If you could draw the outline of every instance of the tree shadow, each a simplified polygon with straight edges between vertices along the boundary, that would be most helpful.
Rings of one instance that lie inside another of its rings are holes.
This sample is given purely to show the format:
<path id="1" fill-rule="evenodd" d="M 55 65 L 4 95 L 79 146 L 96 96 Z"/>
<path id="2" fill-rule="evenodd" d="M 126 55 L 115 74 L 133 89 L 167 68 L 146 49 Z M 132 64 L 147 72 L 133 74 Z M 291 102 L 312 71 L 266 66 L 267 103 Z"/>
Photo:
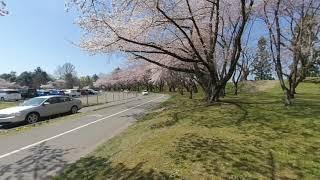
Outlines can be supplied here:
<path id="1" fill-rule="evenodd" d="M 175 179 L 180 177 L 174 176 L 168 174 L 164 172 L 158 172 L 153 169 L 145 170 L 143 167 L 146 162 L 141 162 L 132 167 L 127 167 L 125 164 L 121 163 L 114 164 L 107 158 L 92 156 L 82 158 L 74 164 L 70 165 L 66 170 L 57 177 L 53 179 L 58 180 L 68 180 L 79 179 L 83 180 L 96 179 L 108 179 L 112 180 L 131 179 L 145 179 L 160 180 Z"/>
<path id="2" fill-rule="evenodd" d="M 136 113 L 129 115 L 123 115 L 119 117 L 129 118 L 132 118 L 137 120 L 138 119 L 139 119 L 143 117 L 145 113 L 141 112 L 142 113 Z"/>
<path id="3" fill-rule="evenodd" d="M 232 102 L 222 102 L 212 105 L 209 106 L 213 108 L 207 109 L 209 108 L 205 107 L 200 109 L 195 109 L 196 113 L 192 114 L 192 125 L 202 126 L 208 128 L 223 128 L 227 126 L 230 127 L 236 126 L 240 126 L 242 123 L 246 121 L 249 114 L 248 110 L 245 107 L 238 103 Z"/>
<path id="4" fill-rule="evenodd" d="M 250 174 L 251 177 L 267 177 L 272 179 L 275 175 L 275 161 L 274 157 L 264 153 L 262 142 L 250 140 L 241 142 L 235 142 L 227 138 L 207 137 L 203 137 L 193 134 L 186 134 L 175 142 L 176 149 L 174 152 L 170 152 L 169 156 L 174 159 L 176 164 L 186 164 L 189 166 L 194 163 L 198 163 L 197 168 L 200 164 L 203 173 L 223 178 L 224 179 L 230 179 L 230 177 L 238 177 L 235 179 L 248 178 L 246 175 Z"/>
<path id="5" fill-rule="evenodd" d="M 64 159 L 64 155 L 68 154 L 72 149 L 60 149 L 54 148 L 44 143 L 29 149 L 26 153 L 31 153 L 31 155 L 24 157 L 24 158 L 6 165 L 0 165 L 0 175 L 1 179 L 11 180 L 12 179 L 16 180 L 34 179 L 32 180 L 45 179 L 49 179 L 51 175 L 57 173 L 63 169 L 67 165 L 67 161 Z"/>
<path id="6" fill-rule="evenodd" d="M 270 165 L 271 169 L 270 167 L 271 180 L 275 180 L 276 178 L 276 168 L 275 159 L 273 154 L 270 150 L 269 152 L 269 161 Z"/>
<path id="7" fill-rule="evenodd" d="M 169 127 L 176 125 L 179 121 L 178 113 L 173 113 L 170 118 L 165 121 L 159 122 L 151 125 L 150 128 L 153 129 L 157 129 Z"/>

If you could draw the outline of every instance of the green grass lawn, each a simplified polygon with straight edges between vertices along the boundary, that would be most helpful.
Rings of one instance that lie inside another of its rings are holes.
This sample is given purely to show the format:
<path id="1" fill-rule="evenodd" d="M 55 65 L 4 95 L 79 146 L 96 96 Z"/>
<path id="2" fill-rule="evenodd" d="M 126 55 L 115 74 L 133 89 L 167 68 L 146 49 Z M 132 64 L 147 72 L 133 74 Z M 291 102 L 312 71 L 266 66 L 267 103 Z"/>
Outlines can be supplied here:
<path id="1" fill-rule="evenodd" d="M 278 86 L 266 92 L 259 92 L 248 94 L 242 94 L 237 97 L 229 95 L 219 104 L 208 106 L 202 101 L 202 95 L 198 94 L 195 100 L 191 101 L 186 96 L 174 95 L 158 109 L 148 114 L 124 132 L 102 145 L 94 152 L 68 167 L 61 176 L 55 179 L 320 179 L 320 84 L 304 83 L 299 87 L 295 105 L 291 107 L 285 107 L 282 102 L 282 95 Z"/>
<path id="2" fill-rule="evenodd" d="M 14 102 L 0 102 L 0 109 L 4 109 L 10 107 L 16 106 L 18 103 Z"/>

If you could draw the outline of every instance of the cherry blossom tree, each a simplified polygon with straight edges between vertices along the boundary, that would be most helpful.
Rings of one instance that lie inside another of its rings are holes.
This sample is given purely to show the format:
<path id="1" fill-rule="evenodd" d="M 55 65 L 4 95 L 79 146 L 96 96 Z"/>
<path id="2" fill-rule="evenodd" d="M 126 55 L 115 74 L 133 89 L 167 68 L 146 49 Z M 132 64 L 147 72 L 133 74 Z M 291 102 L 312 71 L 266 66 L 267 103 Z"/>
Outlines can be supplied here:
<path id="1" fill-rule="evenodd" d="M 0 16 L 4 16 L 8 14 L 9 13 L 6 9 L 6 3 L 4 1 L 0 1 Z"/>
<path id="2" fill-rule="evenodd" d="M 198 82 L 206 94 L 206 98 L 208 102 L 218 101 L 222 90 L 233 75 L 240 56 L 243 35 L 252 9 L 253 0 L 159 0 L 121 0 L 117 1 L 97 0 L 71 0 L 70 3 L 77 6 L 80 12 L 79 23 L 80 27 L 86 31 L 80 46 L 92 53 L 111 53 L 121 51 L 126 53 L 133 58 L 146 61 L 170 70 L 192 74 L 197 77 Z"/>
<path id="3" fill-rule="evenodd" d="M 46 84 L 45 85 L 41 85 L 40 88 L 45 89 L 62 89 L 66 88 L 66 81 L 62 79 L 56 79 L 58 80 L 50 81 Z"/>
<path id="4" fill-rule="evenodd" d="M 111 73 L 103 76 L 98 79 L 94 84 L 94 86 L 99 87 L 103 87 L 107 89 L 111 89 L 115 90 L 126 89 L 132 90 L 133 89 L 138 90 L 142 87 L 149 88 L 151 83 L 150 84 L 151 71 L 150 67 L 151 67 L 149 63 L 130 63 L 129 65 L 121 67 L 122 68 L 117 68 Z"/>
<path id="5" fill-rule="evenodd" d="M 312 0 L 264 0 L 261 6 L 260 15 L 264 21 L 269 32 L 270 46 L 272 57 L 280 84 L 285 96 L 285 104 L 288 105 L 292 104 L 297 85 L 305 79 L 309 69 L 316 63 L 316 49 L 319 49 L 320 17 L 320 1 Z M 288 78 L 288 85 L 284 82 Z"/>
<path id="6" fill-rule="evenodd" d="M 14 82 L 10 82 L 0 78 L 0 89 L 13 88 L 19 88 L 20 86 Z"/>

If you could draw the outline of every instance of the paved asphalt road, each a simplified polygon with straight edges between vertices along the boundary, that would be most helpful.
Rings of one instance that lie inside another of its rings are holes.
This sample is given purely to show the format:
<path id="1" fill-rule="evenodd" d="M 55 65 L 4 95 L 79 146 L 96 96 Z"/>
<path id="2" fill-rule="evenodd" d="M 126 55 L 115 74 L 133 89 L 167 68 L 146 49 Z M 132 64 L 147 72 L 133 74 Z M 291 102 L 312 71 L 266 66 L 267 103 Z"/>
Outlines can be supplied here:
<path id="1" fill-rule="evenodd" d="M 0 137 L 0 179 L 11 180 L 11 179 L 26 180 L 47 179 L 60 171 L 67 165 L 74 162 L 95 149 L 96 147 L 128 127 L 134 121 L 136 117 L 142 114 L 154 106 L 165 100 L 168 96 L 160 95 L 149 95 L 130 100 L 125 103 L 121 103 L 102 109 L 90 113 L 84 116 L 76 118 L 72 120 L 59 121 L 55 123 L 37 127 L 27 131 L 12 135 Z"/>

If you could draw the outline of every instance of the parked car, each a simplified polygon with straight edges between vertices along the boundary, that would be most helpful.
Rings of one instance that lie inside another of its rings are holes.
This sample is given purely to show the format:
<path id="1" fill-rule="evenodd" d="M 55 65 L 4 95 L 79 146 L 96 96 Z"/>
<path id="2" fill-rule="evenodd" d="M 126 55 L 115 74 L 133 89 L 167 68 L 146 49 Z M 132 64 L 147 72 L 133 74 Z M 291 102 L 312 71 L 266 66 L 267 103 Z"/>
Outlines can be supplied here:
<path id="1" fill-rule="evenodd" d="M 50 90 L 49 93 L 49 95 L 65 95 L 65 92 L 61 90 Z"/>
<path id="2" fill-rule="evenodd" d="M 91 89 L 88 89 L 89 94 L 91 95 L 95 95 L 99 94 L 99 92 L 95 90 Z"/>
<path id="3" fill-rule="evenodd" d="M 35 123 L 39 121 L 41 117 L 46 117 L 50 116 L 69 112 L 74 114 L 78 112 L 78 110 L 82 108 L 82 104 L 80 100 L 68 97 L 69 96 L 43 96 L 41 97 L 32 98 L 24 102 L 20 105 L 15 107 L 8 108 L 0 110 L 0 122 L 16 122 L 25 121 L 29 123 Z"/>
<path id="4" fill-rule="evenodd" d="M 22 99 L 21 94 L 19 91 L 11 89 L 0 89 L 0 100 L 3 101 L 17 101 Z"/>
<path id="5" fill-rule="evenodd" d="M 89 91 L 87 89 L 83 89 L 81 90 L 80 91 L 81 95 L 84 96 L 89 95 Z"/>
<path id="6" fill-rule="evenodd" d="M 37 97 L 37 90 L 32 88 L 29 88 L 25 89 L 20 89 L 19 91 L 21 95 L 22 99 L 33 98 L 33 97 Z"/>
<path id="7" fill-rule="evenodd" d="M 76 89 L 69 89 L 64 91 L 65 95 L 72 97 L 80 97 L 81 95 L 81 94 L 80 90 Z"/>
<path id="8" fill-rule="evenodd" d="M 46 96 L 50 95 L 50 91 L 46 90 L 37 90 L 37 96 Z"/>
<path id="9" fill-rule="evenodd" d="M 148 95 L 150 93 L 146 90 L 144 90 L 143 92 L 142 90 L 142 95 Z"/>

